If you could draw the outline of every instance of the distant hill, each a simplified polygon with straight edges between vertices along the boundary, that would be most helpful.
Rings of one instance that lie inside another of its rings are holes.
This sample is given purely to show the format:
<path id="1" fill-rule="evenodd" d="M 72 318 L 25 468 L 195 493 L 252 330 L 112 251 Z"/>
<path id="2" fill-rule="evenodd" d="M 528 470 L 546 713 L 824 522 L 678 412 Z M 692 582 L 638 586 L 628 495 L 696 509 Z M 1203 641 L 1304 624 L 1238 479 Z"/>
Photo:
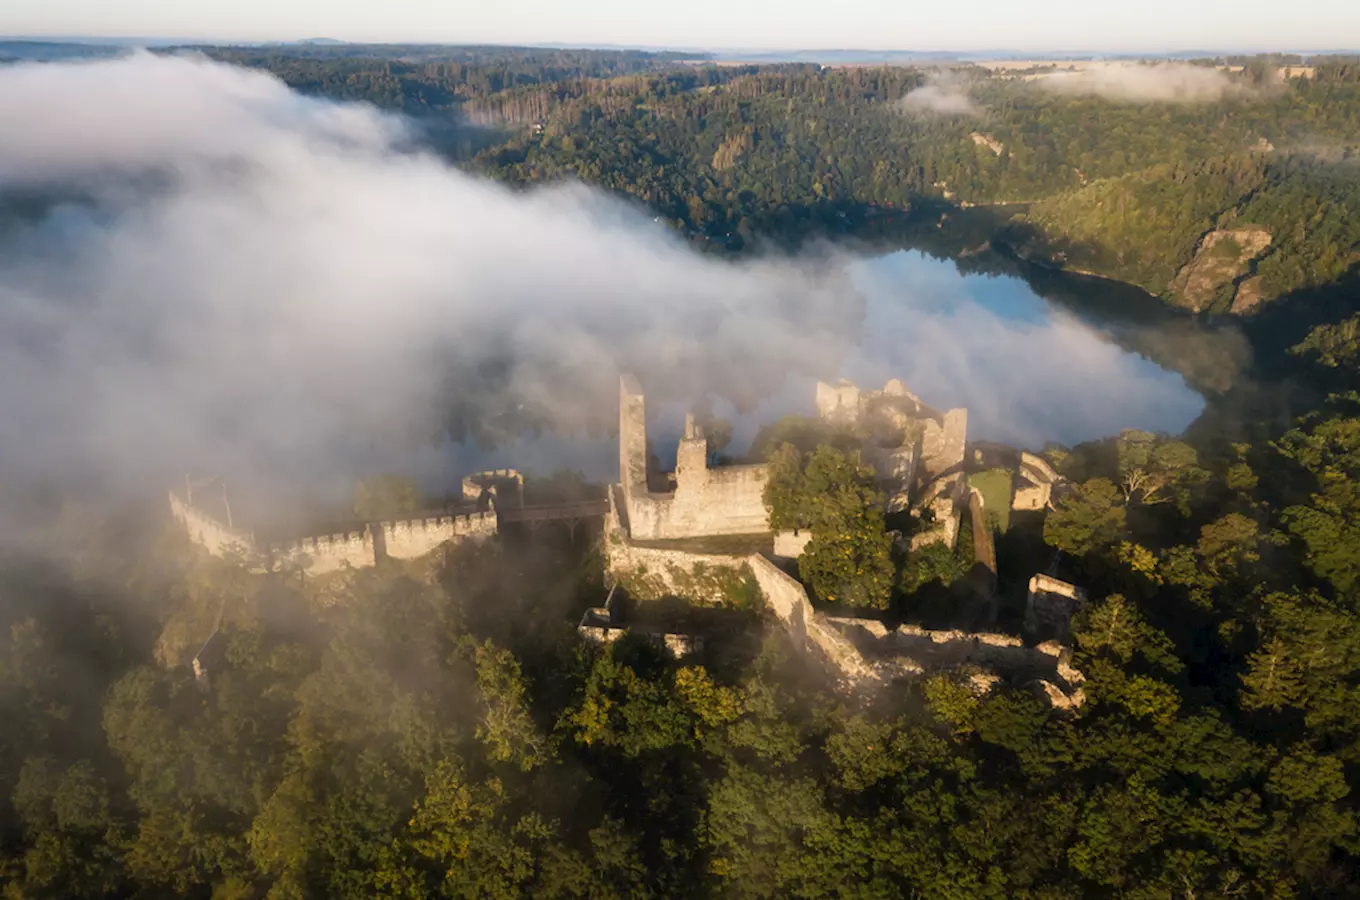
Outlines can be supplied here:
<path id="1" fill-rule="evenodd" d="M 35 61 L 46 61 L 87 58 L 105 58 L 118 55 L 128 48 L 124 45 L 26 40 L 0 40 L 0 62 Z"/>

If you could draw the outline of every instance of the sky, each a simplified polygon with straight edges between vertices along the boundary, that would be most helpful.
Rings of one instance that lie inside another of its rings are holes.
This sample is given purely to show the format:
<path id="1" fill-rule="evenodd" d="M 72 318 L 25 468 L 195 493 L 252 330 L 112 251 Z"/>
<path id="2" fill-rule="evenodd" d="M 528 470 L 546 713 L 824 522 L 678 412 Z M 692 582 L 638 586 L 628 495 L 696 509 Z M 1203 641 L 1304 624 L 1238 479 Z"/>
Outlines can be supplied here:
<path id="1" fill-rule="evenodd" d="M 1110 3 L 1105 0 L 971 0 L 966 4 L 904 2 L 899 0 L 688 0 L 680 4 L 624 0 L 277 0 L 5 0 L 0 5 L 0 36 L 163 37 L 245 41 L 290 40 L 324 37 L 351 41 L 472 42 L 650 46 L 719 49 L 823 49 L 1176 51 L 1190 49 L 1335 49 L 1360 47 L 1360 4 L 1350 0 L 1305 0 L 1288 4 L 1272 0 L 1145 0 L 1139 3 Z"/>

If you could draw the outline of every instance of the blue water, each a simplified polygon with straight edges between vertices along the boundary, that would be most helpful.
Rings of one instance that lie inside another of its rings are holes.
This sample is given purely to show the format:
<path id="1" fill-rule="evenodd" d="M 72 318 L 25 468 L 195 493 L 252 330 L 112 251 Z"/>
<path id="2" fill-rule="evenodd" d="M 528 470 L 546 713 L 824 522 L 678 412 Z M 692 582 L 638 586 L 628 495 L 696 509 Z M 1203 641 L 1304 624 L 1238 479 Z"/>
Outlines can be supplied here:
<path id="1" fill-rule="evenodd" d="M 860 354 L 846 362 L 846 376 L 857 383 L 881 386 L 888 378 L 899 377 L 925 402 L 938 408 L 964 406 L 969 409 L 969 436 L 1037 448 L 1050 441 L 1071 445 L 1133 428 L 1179 434 L 1202 412 L 1204 400 L 1180 375 L 1114 343 L 1109 330 L 1088 323 L 1037 295 L 1024 281 L 1015 277 L 960 273 L 953 261 L 933 259 L 917 251 L 902 251 L 851 263 L 850 276 L 869 301 Z"/>

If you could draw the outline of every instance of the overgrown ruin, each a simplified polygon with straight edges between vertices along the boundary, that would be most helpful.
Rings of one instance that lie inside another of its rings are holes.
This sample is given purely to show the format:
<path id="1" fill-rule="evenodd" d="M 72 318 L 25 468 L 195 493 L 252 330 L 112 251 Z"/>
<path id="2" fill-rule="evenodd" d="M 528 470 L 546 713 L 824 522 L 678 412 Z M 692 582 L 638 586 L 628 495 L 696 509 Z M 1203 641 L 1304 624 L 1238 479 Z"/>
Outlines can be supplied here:
<path id="1" fill-rule="evenodd" d="M 763 493 L 769 474 L 766 464 L 712 466 L 705 433 L 690 415 L 678 444 L 674 472 L 659 472 L 648 444 L 645 397 L 637 380 L 625 375 L 620 381 L 619 482 L 609 487 L 606 500 L 533 508 L 524 506 L 524 475 L 513 469 L 493 470 L 464 477 L 459 509 L 358 525 L 344 531 L 260 544 L 252 531 L 224 521 L 173 491 L 169 495 L 171 514 L 195 542 L 217 556 L 235 555 L 267 571 L 296 571 L 315 576 L 378 564 L 383 559 L 416 559 L 451 544 L 489 540 L 499 534 L 501 522 L 603 516 L 603 563 L 612 601 L 586 611 L 577 629 L 585 639 L 608 644 L 627 631 L 637 631 L 676 657 L 703 651 L 704 636 L 632 626 L 620 619 L 612 599 L 619 590 L 641 602 L 676 596 L 694 604 L 722 604 L 734 596 L 758 597 L 799 649 L 821 658 L 844 687 L 854 688 L 942 670 L 965 673 L 974 689 L 985 692 L 1001 675 L 1032 686 L 1055 706 L 1069 708 L 1083 703 L 1082 675 L 1069 665 L 1070 652 L 1054 641 L 1029 647 L 1018 637 L 981 632 L 933 631 L 906 624 L 890 629 L 879 619 L 830 616 L 815 609 L 804 585 L 790 573 L 812 538 L 810 532 L 772 532 Z M 937 412 L 894 379 L 881 390 L 864 391 L 847 382 L 817 385 L 816 406 L 824 422 L 862 437 L 862 459 L 876 471 L 889 512 L 914 512 L 926 525 L 910 542 L 912 551 L 933 543 L 955 547 L 964 515 L 970 517 L 974 571 L 984 575 L 973 587 L 988 597 L 996 586 L 995 512 L 1000 508 L 1031 511 L 1046 509 L 1062 479 L 1045 459 L 1027 452 L 982 443 L 969 450 L 966 409 Z M 1034 576 L 1026 618 L 1027 630 L 1067 638 L 1067 622 L 1085 601 L 1080 589 L 1044 576 Z M 1006 493 L 990 498 L 969 482 L 969 470 L 986 465 L 1009 466 Z"/>

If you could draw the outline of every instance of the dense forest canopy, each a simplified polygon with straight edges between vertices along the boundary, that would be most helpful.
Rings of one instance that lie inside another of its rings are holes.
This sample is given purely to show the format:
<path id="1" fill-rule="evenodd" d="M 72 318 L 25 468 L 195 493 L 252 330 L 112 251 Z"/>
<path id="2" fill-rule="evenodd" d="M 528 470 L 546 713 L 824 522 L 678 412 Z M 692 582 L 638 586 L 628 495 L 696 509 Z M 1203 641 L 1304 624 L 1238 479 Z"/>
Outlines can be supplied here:
<path id="1" fill-rule="evenodd" d="M 652 54 L 526 48 L 207 48 L 210 55 L 270 71 L 304 91 L 409 113 L 457 163 L 518 186 L 572 176 L 638 199 L 706 249 L 737 254 L 814 235 L 871 233 L 887 219 L 960 213 L 961 204 L 1022 203 L 988 219 L 983 238 L 1030 256 L 1106 273 L 1176 301 L 1176 282 L 1210 230 L 1269 229 L 1272 242 L 1235 280 L 1258 279 L 1264 305 L 1247 324 L 1263 382 L 1247 403 L 1219 405 L 1183 437 L 1132 431 L 1044 455 L 1075 486 L 1039 519 L 996 521 L 1002 623 L 1020 619 L 1028 576 L 1053 565 L 1093 599 L 1073 623 L 1074 664 L 1086 674 L 1086 705 L 1056 711 L 1016 684 L 977 694 L 964 673 L 938 673 L 873 693 L 847 693 L 795 651 L 749 592 L 736 589 L 715 615 L 711 650 L 681 662 L 632 637 L 601 647 L 582 642 L 574 623 L 605 596 L 597 543 L 578 531 L 525 529 L 429 558 L 306 580 L 242 556 L 210 557 L 167 521 L 157 496 L 132 506 L 104 504 L 64 485 L 0 485 L 0 880 L 5 897 L 518 897 L 1089 898 L 1360 898 L 1360 320 L 1351 278 L 1360 255 L 1360 65 L 1316 59 L 1314 77 L 1277 82 L 1271 68 L 1294 60 L 1236 60 L 1242 92 L 1199 103 L 1116 103 L 966 71 L 947 82 L 918 69 L 692 65 Z M 769 499 L 779 524 L 813 531 L 804 578 L 826 597 L 875 609 L 890 620 L 966 628 L 966 564 L 946 547 L 894 559 L 880 497 L 842 436 L 793 419 L 770 426 L 755 451 L 775 464 Z M 388 477 L 358 485 L 355 515 L 396 516 L 422 504 L 405 480 Z M 903 99 L 925 86 L 968 99 L 976 113 L 915 113 Z M 541 498 L 596 496 L 579 478 L 563 473 L 528 484 Z M 1280 422 L 1257 404 L 1286 389 L 1310 410 Z M 1220 292 L 1204 308 L 1220 312 L 1241 296 Z"/>
<path id="2" fill-rule="evenodd" d="M 834 68 L 813 64 L 705 65 L 653 53 L 464 49 L 444 53 L 319 52 L 207 50 L 219 58 L 269 70 L 300 90 L 493 129 L 496 134 L 447 138 L 445 148 L 489 175 L 520 185 L 575 177 L 636 198 L 705 244 L 728 250 L 841 227 L 885 207 L 902 211 L 938 203 L 1033 205 L 997 236 L 1030 254 L 1133 283 L 1178 303 L 1227 311 L 1228 295 L 1187 302 L 1174 283 L 1207 231 L 1258 226 L 1274 241 L 1235 281 L 1260 275 L 1249 290 L 1265 300 L 1340 280 L 1360 261 L 1355 162 L 1360 156 L 1360 69 L 1350 57 L 1311 58 L 1307 77 L 1281 77 L 1292 58 L 1249 57 L 1176 64 L 1220 79 L 1175 86 L 1181 93 L 1145 98 L 1097 81 L 1091 93 L 1046 88 L 1061 63 L 1000 77 L 972 64 L 948 70 L 865 66 Z M 1128 79 L 1150 77 L 1130 64 Z M 913 92 L 933 103 L 912 103 Z"/>

